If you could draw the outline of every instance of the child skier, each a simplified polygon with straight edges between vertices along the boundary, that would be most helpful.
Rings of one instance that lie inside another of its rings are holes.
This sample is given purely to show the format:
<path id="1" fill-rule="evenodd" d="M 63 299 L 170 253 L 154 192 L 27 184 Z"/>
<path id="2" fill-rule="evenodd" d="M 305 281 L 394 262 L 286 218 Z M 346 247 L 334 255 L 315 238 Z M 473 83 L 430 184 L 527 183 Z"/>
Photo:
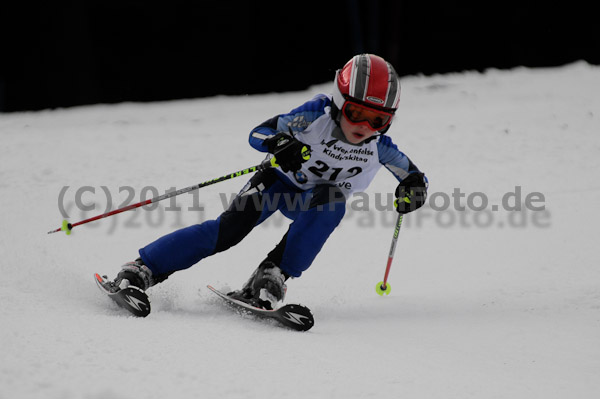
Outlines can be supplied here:
<path id="1" fill-rule="evenodd" d="M 182 229 L 162 237 L 139 250 L 139 259 L 124 265 L 112 285 L 116 289 L 132 285 L 144 290 L 166 279 L 170 274 L 190 267 L 206 257 L 228 249 L 241 241 L 252 229 L 278 210 L 293 221 L 282 239 L 260 264 L 242 288 L 228 295 L 262 308 L 273 309 L 281 305 L 286 291 L 286 279 L 299 276 L 308 269 L 326 241 L 344 216 L 346 203 L 352 193 L 365 190 L 382 164 L 400 181 L 395 192 L 397 212 L 404 214 L 423 206 L 426 198 L 427 179 L 407 156 L 400 152 L 385 133 L 389 129 L 400 99 L 400 81 L 392 65 L 376 55 L 362 54 L 352 58 L 335 76 L 333 96 L 319 95 L 288 113 L 273 117 L 251 131 L 249 141 L 254 149 L 272 154 L 279 167 L 257 172 L 242 189 L 229 208 L 216 219 Z"/>

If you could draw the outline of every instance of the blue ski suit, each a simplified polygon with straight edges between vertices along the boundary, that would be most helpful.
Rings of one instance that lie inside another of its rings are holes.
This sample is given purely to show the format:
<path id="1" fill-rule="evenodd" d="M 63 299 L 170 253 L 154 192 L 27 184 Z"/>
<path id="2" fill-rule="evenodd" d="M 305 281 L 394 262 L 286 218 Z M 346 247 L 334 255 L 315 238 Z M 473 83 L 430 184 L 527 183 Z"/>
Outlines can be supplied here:
<path id="1" fill-rule="evenodd" d="M 410 174 L 420 170 L 400 151 L 387 135 L 380 135 L 358 144 L 352 144 L 346 141 L 340 127 L 331 117 L 331 98 L 325 95 L 317 95 L 311 100 L 291 111 L 268 120 L 251 131 L 249 140 L 252 147 L 261 152 L 267 152 L 264 140 L 280 132 L 293 132 L 295 138 L 312 147 L 311 158 L 297 171 L 284 172 L 278 169 L 270 169 L 256 173 L 241 190 L 228 209 L 215 219 L 181 229 L 162 237 L 138 251 L 141 257 L 158 281 L 174 272 L 188 268 L 206 257 L 226 250 L 240 242 L 251 230 L 277 211 L 292 220 L 283 238 L 267 256 L 289 276 L 298 277 L 308 269 L 330 235 L 339 224 L 345 213 L 346 202 L 353 193 L 365 190 L 383 164 L 400 182 Z"/>

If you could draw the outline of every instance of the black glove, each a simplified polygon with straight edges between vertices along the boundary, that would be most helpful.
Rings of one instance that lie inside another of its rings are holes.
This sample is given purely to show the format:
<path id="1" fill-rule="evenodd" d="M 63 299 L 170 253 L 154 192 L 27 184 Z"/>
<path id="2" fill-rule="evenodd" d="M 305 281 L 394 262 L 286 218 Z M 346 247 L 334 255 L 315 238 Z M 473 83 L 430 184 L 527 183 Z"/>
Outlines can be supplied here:
<path id="1" fill-rule="evenodd" d="M 397 187 L 395 193 L 396 198 L 395 205 L 397 212 L 401 214 L 406 214 L 419 208 L 425 204 L 427 196 L 428 181 L 424 174 L 420 172 L 416 172 L 408 175 Z"/>
<path id="2" fill-rule="evenodd" d="M 279 133 L 269 138 L 264 140 L 264 144 L 267 146 L 269 153 L 273 154 L 277 163 L 284 172 L 292 171 L 296 171 L 300 169 L 302 163 L 310 159 L 310 146 L 301 142 L 288 134 L 283 133 Z"/>

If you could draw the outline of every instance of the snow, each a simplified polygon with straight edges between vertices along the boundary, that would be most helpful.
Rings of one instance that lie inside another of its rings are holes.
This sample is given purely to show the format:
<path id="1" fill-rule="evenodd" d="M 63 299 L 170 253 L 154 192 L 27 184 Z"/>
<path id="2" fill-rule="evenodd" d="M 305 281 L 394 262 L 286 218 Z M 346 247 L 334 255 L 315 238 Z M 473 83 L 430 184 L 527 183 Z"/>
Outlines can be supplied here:
<path id="1" fill-rule="evenodd" d="M 351 210 L 306 275 L 289 282 L 287 302 L 307 304 L 316 316 L 315 328 L 303 334 L 232 315 L 206 287 L 238 288 L 285 232 L 285 220 L 269 220 L 236 247 L 175 275 L 149 291 L 154 311 L 145 320 L 127 316 L 97 290 L 92 277 L 94 271 L 114 276 L 120 265 L 135 258 L 140 247 L 174 229 L 216 216 L 223 208 L 222 200 L 239 191 L 247 178 L 238 178 L 169 200 L 152 212 L 141 209 L 76 228 L 71 236 L 45 233 L 61 226 L 63 206 L 73 222 L 105 212 L 107 202 L 120 207 L 131 191 L 138 203 L 142 190 L 182 188 L 259 163 L 263 159 L 245 141 L 250 128 L 275 114 L 285 112 L 320 92 L 329 92 L 329 85 L 315 86 L 304 92 L 137 104 L 105 105 L 0 115 L 0 190 L 3 206 L 0 241 L 0 346 L 0 398 L 307 398 L 367 398 L 374 397 L 443 398 L 594 398 L 600 396 L 600 268 L 597 255 L 600 193 L 600 68 L 581 62 L 557 68 L 498 70 L 403 78 L 402 105 L 389 135 L 429 175 L 432 205 L 405 218 L 390 275 L 391 295 L 376 296 L 375 284 L 383 278 L 396 215 L 375 209 L 375 200 L 396 188 L 394 178 L 383 169 L 369 188 L 370 210 Z M 504 211 L 502 199 L 513 205 L 516 189 L 521 190 L 520 204 L 533 192 L 545 210 Z M 454 205 L 478 207 L 484 194 L 489 201 L 485 210 L 456 211 Z M 84 212 L 75 205 L 78 189 L 84 187 L 80 202 L 97 208 Z M 465 197 L 452 196 L 457 188 Z"/>

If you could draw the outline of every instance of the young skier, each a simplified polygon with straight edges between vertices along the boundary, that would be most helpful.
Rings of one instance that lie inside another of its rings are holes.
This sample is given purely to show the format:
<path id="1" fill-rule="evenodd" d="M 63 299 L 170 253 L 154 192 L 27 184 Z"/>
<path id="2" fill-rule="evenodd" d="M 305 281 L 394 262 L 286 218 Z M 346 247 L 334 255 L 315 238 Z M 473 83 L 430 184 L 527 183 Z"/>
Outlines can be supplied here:
<path id="1" fill-rule="evenodd" d="M 275 116 L 252 130 L 248 141 L 255 150 L 272 154 L 279 167 L 257 172 L 242 189 L 229 208 L 214 220 L 184 228 L 162 237 L 139 250 L 140 258 L 124 265 L 112 285 L 115 290 L 132 285 L 144 290 L 166 279 L 170 274 L 190 267 L 206 257 L 224 251 L 237 244 L 253 229 L 277 210 L 293 221 L 282 239 L 260 264 L 242 288 L 228 295 L 265 309 L 276 309 L 284 299 L 287 278 L 299 276 L 308 269 L 328 238 L 343 218 L 347 201 L 352 193 L 365 190 L 381 166 L 385 166 L 399 181 L 395 191 L 397 212 L 405 214 L 424 205 L 428 182 L 424 175 L 407 156 L 400 152 L 387 133 L 400 100 L 400 81 L 392 65 L 376 55 L 362 54 L 353 57 L 335 76 L 333 96 L 319 95 L 288 113 Z"/>

